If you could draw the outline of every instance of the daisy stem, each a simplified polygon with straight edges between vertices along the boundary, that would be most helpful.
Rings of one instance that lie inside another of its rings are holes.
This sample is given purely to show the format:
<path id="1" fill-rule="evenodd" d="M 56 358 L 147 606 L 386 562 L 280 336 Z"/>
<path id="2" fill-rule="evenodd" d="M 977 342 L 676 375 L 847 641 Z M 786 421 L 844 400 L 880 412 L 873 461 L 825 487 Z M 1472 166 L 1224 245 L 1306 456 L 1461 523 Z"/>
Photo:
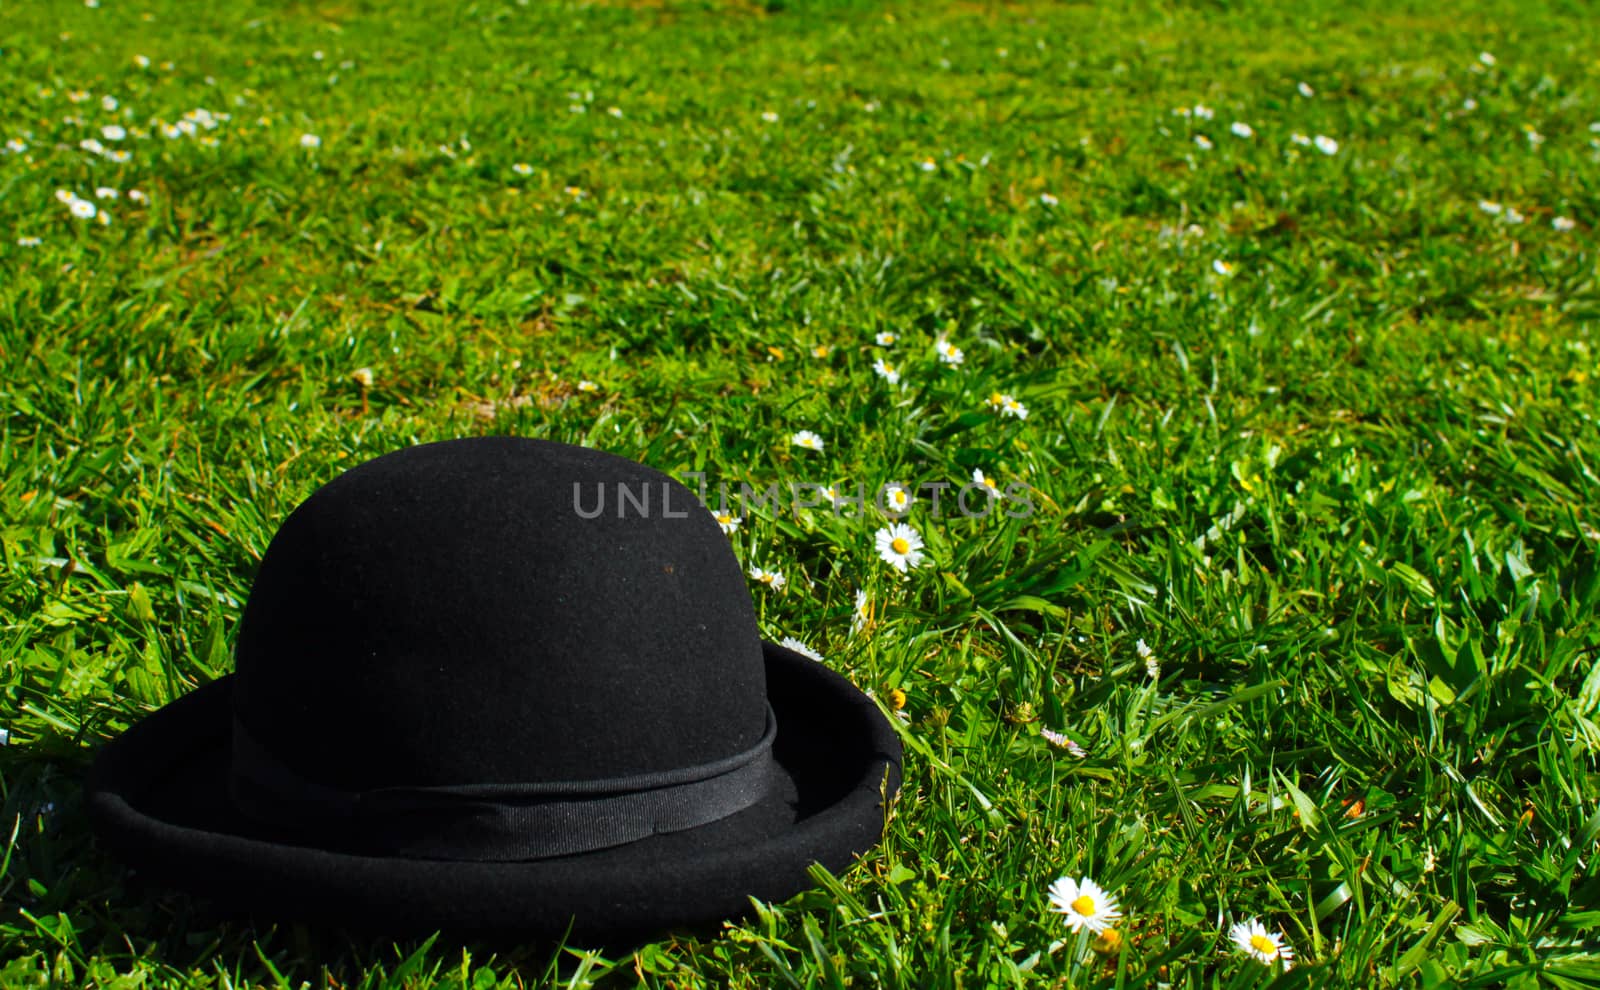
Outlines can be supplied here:
<path id="1" fill-rule="evenodd" d="M 1083 925 L 1077 930 L 1074 940 L 1072 955 L 1069 968 L 1069 976 L 1075 978 L 1083 967 L 1089 955 L 1091 942 L 1094 936 L 1088 925 Z"/>

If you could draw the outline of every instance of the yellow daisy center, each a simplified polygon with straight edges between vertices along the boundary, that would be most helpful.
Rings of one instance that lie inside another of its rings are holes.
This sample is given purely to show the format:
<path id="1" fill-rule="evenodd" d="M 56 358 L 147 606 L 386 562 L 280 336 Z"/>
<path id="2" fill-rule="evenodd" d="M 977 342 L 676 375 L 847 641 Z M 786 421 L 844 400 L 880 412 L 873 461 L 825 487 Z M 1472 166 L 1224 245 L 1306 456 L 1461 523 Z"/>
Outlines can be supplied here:
<path id="1" fill-rule="evenodd" d="M 891 548 L 896 554 L 904 555 L 908 553 L 910 549 L 909 541 L 902 537 L 895 537 L 890 544 Z"/>
<path id="2" fill-rule="evenodd" d="M 1006 399 L 1001 393 L 995 392 L 997 393 L 992 393 L 988 400 L 991 405 L 1001 405 L 1005 403 Z"/>
<path id="3" fill-rule="evenodd" d="M 716 515 L 716 518 L 719 523 L 726 524 L 731 522 L 731 515 L 724 513 Z"/>
<path id="4" fill-rule="evenodd" d="M 1071 902 L 1069 906 L 1074 912 L 1087 917 L 1096 913 L 1096 903 L 1095 899 L 1088 895 L 1082 895 Z"/>
<path id="5" fill-rule="evenodd" d="M 1250 935 L 1249 944 L 1254 950 L 1263 956 L 1269 958 L 1275 957 L 1279 950 L 1277 944 L 1267 936 L 1259 934 Z"/>

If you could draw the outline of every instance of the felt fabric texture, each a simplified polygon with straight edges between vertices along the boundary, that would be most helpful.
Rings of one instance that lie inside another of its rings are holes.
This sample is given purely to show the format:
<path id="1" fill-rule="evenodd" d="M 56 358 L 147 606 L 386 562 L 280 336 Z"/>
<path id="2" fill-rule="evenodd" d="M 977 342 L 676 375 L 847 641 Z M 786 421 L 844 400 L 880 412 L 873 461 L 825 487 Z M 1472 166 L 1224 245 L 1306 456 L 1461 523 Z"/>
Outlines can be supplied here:
<path id="1" fill-rule="evenodd" d="M 580 944 L 632 941 L 673 928 L 707 926 L 749 913 L 748 896 L 777 903 L 813 885 L 806 870 L 815 861 L 838 873 L 879 841 L 888 804 L 900 787 L 900 743 L 873 701 L 824 665 L 774 644 L 765 644 L 765 668 L 780 732 L 774 747 L 782 774 L 768 799 L 737 815 L 701 828 L 658 836 L 599 852 L 520 863 L 471 863 L 373 856 L 356 851 L 314 845 L 243 818 L 227 795 L 232 676 L 205 686 L 167 706 L 103 748 L 88 788 L 88 805 L 102 841 L 147 880 L 211 896 L 224 910 L 267 920 L 287 920 L 395 935 L 445 932 L 522 939 L 569 937 Z"/>
<path id="2" fill-rule="evenodd" d="M 755 745 L 766 729 L 761 646 L 745 575 L 714 519 L 689 490 L 662 472 L 605 452 L 524 438 L 490 436 L 410 447 L 361 464 L 324 485 L 288 516 L 265 553 L 239 626 L 235 709 L 245 729 L 290 768 L 337 788 L 537 782 L 640 774 L 709 762 Z"/>
<path id="3" fill-rule="evenodd" d="M 593 942 L 640 937 L 671 927 L 709 924 L 747 912 L 749 897 L 780 901 L 811 885 L 806 868 L 815 861 L 837 871 L 877 842 L 901 777 L 899 739 L 872 701 L 826 666 L 760 639 L 743 571 L 710 513 L 677 481 L 622 457 L 536 440 L 494 436 L 411 447 L 355 467 L 318 490 L 286 519 L 263 559 L 238 632 L 237 672 L 169 704 L 101 749 L 88 785 L 88 806 L 103 842 L 149 879 L 208 895 L 229 911 L 395 934 L 432 932 L 575 938 Z M 755 803 L 713 822 L 602 849 L 509 862 L 394 855 L 358 832 L 310 819 L 292 826 L 244 813 L 230 795 L 235 722 L 292 774 L 339 790 L 544 784 L 666 773 L 743 754 L 763 738 L 770 704 L 778 729 Z"/>

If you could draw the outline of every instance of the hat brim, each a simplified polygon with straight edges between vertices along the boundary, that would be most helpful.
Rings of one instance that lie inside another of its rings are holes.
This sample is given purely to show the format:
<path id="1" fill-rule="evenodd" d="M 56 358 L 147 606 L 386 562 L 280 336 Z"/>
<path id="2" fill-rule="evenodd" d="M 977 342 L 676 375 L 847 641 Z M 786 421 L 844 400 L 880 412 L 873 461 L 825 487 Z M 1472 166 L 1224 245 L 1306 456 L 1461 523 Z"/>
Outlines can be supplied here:
<path id="1" fill-rule="evenodd" d="M 894 730 L 871 699 L 826 666 L 776 644 L 764 643 L 769 699 L 779 727 L 774 749 L 781 776 L 767 796 L 750 808 L 712 824 L 594 852 L 526 862 L 462 862 L 362 855 L 314 847 L 245 818 L 233 808 L 227 788 L 232 718 L 230 676 L 206 685 L 154 713 L 100 750 L 86 791 L 89 809 L 100 837 L 120 858 L 153 881 L 206 895 L 226 909 L 261 917 L 396 934 L 448 932 L 603 940 L 644 937 L 670 928 L 706 925 L 749 913 L 749 897 L 777 903 L 813 885 L 807 870 L 816 862 L 838 873 L 881 838 L 888 804 L 899 788 L 901 747 Z"/>

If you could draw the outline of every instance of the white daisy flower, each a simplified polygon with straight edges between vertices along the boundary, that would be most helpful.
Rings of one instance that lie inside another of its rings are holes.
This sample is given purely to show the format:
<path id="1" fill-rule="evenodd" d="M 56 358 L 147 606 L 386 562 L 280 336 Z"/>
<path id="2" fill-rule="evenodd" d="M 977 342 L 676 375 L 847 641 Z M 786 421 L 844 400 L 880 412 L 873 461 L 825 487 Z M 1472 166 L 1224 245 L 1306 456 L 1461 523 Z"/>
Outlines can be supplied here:
<path id="1" fill-rule="evenodd" d="M 887 511 L 893 514 L 902 514 L 906 512 L 914 501 L 914 497 L 901 486 L 897 485 L 890 485 L 883 490 L 882 503 Z"/>
<path id="2" fill-rule="evenodd" d="M 320 147 L 322 141 L 319 135 L 309 133 L 302 133 L 299 138 L 299 143 L 302 148 L 313 149 Z"/>
<path id="3" fill-rule="evenodd" d="M 1074 881 L 1071 877 L 1060 877 L 1049 887 L 1048 894 L 1052 911 L 1064 914 L 1068 925 L 1075 932 L 1085 928 L 1097 935 L 1109 928 L 1122 916 L 1116 899 L 1087 876 Z"/>
<path id="4" fill-rule="evenodd" d="M 1066 750 L 1071 755 L 1080 759 L 1086 756 L 1086 752 L 1079 744 L 1064 733 L 1045 727 L 1040 727 L 1040 736 L 1053 746 Z"/>
<path id="5" fill-rule="evenodd" d="M 781 590 L 786 584 L 786 578 L 780 573 L 763 569 L 758 567 L 751 567 L 748 572 L 751 578 L 775 590 Z"/>
<path id="6" fill-rule="evenodd" d="M 588 393 L 597 392 L 600 388 L 599 384 L 593 381 L 584 379 L 579 381 L 576 386 L 579 391 Z"/>
<path id="7" fill-rule="evenodd" d="M 140 68 L 148 68 L 152 61 L 146 56 L 142 54 L 134 54 L 133 59 L 134 63 Z"/>
<path id="8" fill-rule="evenodd" d="M 933 158 L 929 157 L 919 161 L 917 166 L 921 171 L 929 173 L 936 171 L 938 166 L 936 162 Z"/>
<path id="9" fill-rule="evenodd" d="M 122 141 L 126 136 L 126 130 L 120 125 L 112 124 L 101 127 L 101 133 L 104 138 L 111 141 Z"/>
<path id="10" fill-rule="evenodd" d="M 832 346 L 823 344 L 810 348 L 810 352 L 813 357 L 817 359 L 826 359 L 832 353 Z"/>
<path id="11" fill-rule="evenodd" d="M 195 121 L 187 117 L 179 121 L 176 125 L 181 133 L 192 136 L 198 133 L 198 127 Z M 302 138 L 302 144 L 304 144 L 304 138 Z"/>
<path id="12" fill-rule="evenodd" d="M 58 202 L 69 205 L 78 199 L 75 193 L 66 189 L 56 189 L 53 195 Z"/>
<path id="13" fill-rule="evenodd" d="M 780 118 L 778 113 L 769 110 L 761 113 L 761 118 L 764 122 L 771 123 L 778 122 Z"/>
<path id="14" fill-rule="evenodd" d="M 19 138 L 12 138 L 7 141 L 5 147 L 7 152 L 20 154 L 26 151 L 28 146 L 25 141 Z"/>
<path id="15" fill-rule="evenodd" d="M 1192 111 L 1197 118 L 1208 120 L 1213 119 L 1214 115 L 1213 109 L 1202 104 L 1196 104 Z"/>
<path id="16" fill-rule="evenodd" d="M 891 332 L 886 331 L 876 334 L 875 343 L 879 346 L 887 347 L 893 345 L 898 340 L 897 335 Z"/>
<path id="17" fill-rule="evenodd" d="M 898 384 L 900 380 L 900 372 L 891 364 L 880 357 L 874 362 L 873 369 L 875 373 L 886 380 L 892 385 Z"/>
<path id="18" fill-rule="evenodd" d="M 624 112 L 620 107 L 612 106 L 607 109 L 607 114 L 616 118 L 621 118 L 624 116 Z"/>
<path id="19" fill-rule="evenodd" d="M 1520 224 L 1524 222 L 1525 218 L 1519 211 L 1511 207 L 1507 207 L 1502 218 L 1505 223 L 1510 224 Z"/>
<path id="20" fill-rule="evenodd" d="M 98 140 L 91 138 L 87 138 L 79 141 L 79 147 L 83 150 L 95 154 L 100 154 L 104 152 L 104 147 Z"/>
<path id="21" fill-rule="evenodd" d="M 66 95 L 69 101 L 73 103 L 80 103 L 86 101 L 90 95 L 87 91 L 79 90 L 69 90 Z"/>
<path id="22" fill-rule="evenodd" d="M 893 523 L 888 527 L 877 530 L 875 537 L 876 549 L 881 559 L 903 573 L 910 567 L 919 566 L 924 557 L 920 550 L 924 545 L 920 536 L 914 528 L 902 523 Z"/>
<path id="23" fill-rule="evenodd" d="M 1253 129 L 1248 123 L 1238 121 L 1231 123 L 1230 130 L 1236 136 L 1242 138 L 1251 138 L 1255 135 Z"/>
<path id="24" fill-rule="evenodd" d="M 375 376 L 373 369 L 369 367 L 361 367 L 351 372 L 349 378 L 364 389 L 370 388 L 374 384 Z"/>
<path id="25" fill-rule="evenodd" d="M 585 196 L 585 192 L 581 187 L 569 185 L 563 188 L 565 194 L 575 198 L 580 199 Z"/>
<path id="26" fill-rule="evenodd" d="M 1495 65 L 1497 61 L 1495 57 L 1492 53 L 1485 51 L 1481 51 L 1478 57 L 1479 62 L 1485 66 L 1491 67 Z"/>
<path id="27" fill-rule="evenodd" d="M 738 529 L 742 522 L 741 518 L 726 511 L 714 513 L 714 517 L 719 527 L 723 533 L 731 535 Z"/>
<path id="28" fill-rule="evenodd" d="M 1135 647 L 1137 655 L 1144 661 L 1147 675 L 1152 679 L 1159 680 L 1160 676 L 1160 664 L 1151 649 L 1142 638 L 1137 640 Z"/>
<path id="29" fill-rule="evenodd" d="M 1477 109 L 1478 105 L 1477 101 L 1473 98 L 1469 97 L 1463 100 L 1461 107 L 1464 110 L 1469 112 Z"/>
<path id="30" fill-rule="evenodd" d="M 129 200 L 134 202 L 143 203 L 147 202 L 148 198 L 144 192 L 138 189 L 130 189 L 127 195 Z"/>
<path id="31" fill-rule="evenodd" d="M 95 217 L 98 211 L 94 204 L 86 200 L 74 198 L 69 205 L 69 209 L 74 217 L 81 219 L 90 219 Z"/>
<path id="32" fill-rule="evenodd" d="M 935 348 L 939 359 L 942 363 L 952 366 L 959 366 L 964 360 L 964 352 L 958 347 L 943 339 L 936 341 Z"/>
<path id="33" fill-rule="evenodd" d="M 1230 929 L 1230 936 L 1239 950 L 1265 965 L 1279 964 L 1286 969 L 1291 967 L 1294 953 L 1292 947 L 1286 944 L 1282 934 L 1268 931 L 1258 919 L 1253 918 L 1236 924 Z"/>
<path id="34" fill-rule="evenodd" d="M 112 222 L 112 216 L 109 210 L 101 210 L 96 217 L 97 221 L 103 226 L 109 226 Z"/>
<path id="35" fill-rule="evenodd" d="M 824 442 L 820 436 L 813 431 L 801 430 L 793 434 L 791 438 L 792 445 L 808 450 L 821 451 L 824 447 Z"/>
<path id="36" fill-rule="evenodd" d="M 1203 150 L 1212 150 L 1214 146 L 1213 142 L 1203 134 L 1198 134 L 1194 136 L 1194 143 Z"/>
<path id="37" fill-rule="evenodd" d="M 174 125 L 162 122 L 160 125 L 160 131 L 164 138 L 171 140 L 180 138 L 183 134 L 182 130 Z"/>
<path id="38" fill-rule="evenodd" d="M 112 112 L 118 109 L 119 105 L 118 101 L 114 96 L 108 95 L 104 95 L 101 100 L 101 106 L 107 112 Z"/>
<path id="39" fill-rule="evenodd" d="M 1556 216 L 1551 221 L 1551 225 L 1553 229 L 1559 232 L 1567 232 L 1575 229 L 1576 223 L 1573 218 L 1566 216 Z"/>
<path id="40" fill-rule="evenodd" d="M 893 716 L 905 723 L 910 723 L 911 715 L 905 709 L 908 699 L 905 691 L 899 688 L 892 688 L 887 691 L 885 697 L 880 699 L 873 689 L 869 688 L 864 692 L 868 697 L 878 701 L 886 707 Z"/>
<path id="41" fill-rule="evenodd" d="M 1545 137 L 1535 129 L 1527 128 L 1525 133 L 1530 146 L 1534 147 L 1538 147 L 1545 142 Z"/>
<path id="42" fill-rule="evenodd" d="M 1310 85 L 1303 81 L 1297 83 L 1297 89 L 1301 96 L 1309 99 L 1315 95 L 1315 91 Z"/>
<path id="43" fill-rule="evenodd" d="M 1503 206 L 1499 202 L 1480 199 L 1477 204 L 1480 211 L 1496 216 L 1500 216 L 1504 210 Z"/>
<path id="44" fill-rule="evenodd" d="M 1235 272 L 1235 267 L 1231 264 L 1222 259 L 1215 259 L 1212 263 L 1212 268 L 1214 272 L 1220 276 L 1227 277 L 1231 276 Z"/>
<path id="45" fill-rule="evenodd" d="M 516 175 L 527 176 L 532 174 L 534 170 L 530 164 L 523 162 L 519 162 L 512 165 L 512 170 Z"/>
<path id="46" fill-rule="evenodd" d="M 1059 201 L 1057 197 L 1049 193 L 1041 193 L 1039 199 L 1041 204 L 1048 207 L 1053 207 L 1058 205 Z"/>
<path id="47" fill-rule="evenodd" d="M 1005 415 L 1023 419 L 1027 418 L 1027 410 L 1025 406 L 1011 395 L 993 391 L 985 401 L 986 406 Z"/>
<path id="48" fill-rule="evenodd" d="M 111 187 L 97 187 L 95 191 L 96 197 L 100 199 L 115 199 L 119 198 L 120 194 L 119 190 Z"/>
<path id="49" fill-rule="evenodd" d="M 779 644 L 784 647 L 818 662 L 825 660 L 822 655 L 794 637 L 784 637 Z"/>
<path id="50" fill-rule="evenodd" d="M 1311 138 L 1303 133 L 1296 132 L 1291 134 L 1290 138 L 1293 144 L 1304 146 L 1310 146 L 1312 142 Z"/>
<path id="51" fill-rule="evenodd" d="M 973 482 L 979 486 L 988 494 L 993 497 L 1000 497 L 1001 493 L 994 480 L 989 476 L 985 474 L 981 468 L 975 468 L 973 472 Z"/>
<path id="52" fill-rule="evenodd" d="M 852 635 L 858 633 L 866 626 L 870 619 L 869 598 L 864 590 L 858 589 L 854 595 L 854 602 L 852 614 L 851 631 Z"/>
<path id="53" fill-rule="evenodd" d="M 31 248 L 40 246 L 42 242 L 41 238 L 34 236 L 25 236 L 18 237 L 16 244 L 21 247 Z"/>
<path id="54" fill-rule="evenodd" d="M 125 163 L 131 159 L 131 154 L 123 150 L 111 150 L 106 153 L 106 157 L 113 162 L 118 163 Z"/>
<path id="55" fill-rule="evenodd" d="M 1317 149 L 1324 154 L 1330 156 L 1336 154 L 1339 150 L 1340 145 L 1334 138 L 1323 135 L 1317 135 L 1314 139 L 1314 144 Z"/>

